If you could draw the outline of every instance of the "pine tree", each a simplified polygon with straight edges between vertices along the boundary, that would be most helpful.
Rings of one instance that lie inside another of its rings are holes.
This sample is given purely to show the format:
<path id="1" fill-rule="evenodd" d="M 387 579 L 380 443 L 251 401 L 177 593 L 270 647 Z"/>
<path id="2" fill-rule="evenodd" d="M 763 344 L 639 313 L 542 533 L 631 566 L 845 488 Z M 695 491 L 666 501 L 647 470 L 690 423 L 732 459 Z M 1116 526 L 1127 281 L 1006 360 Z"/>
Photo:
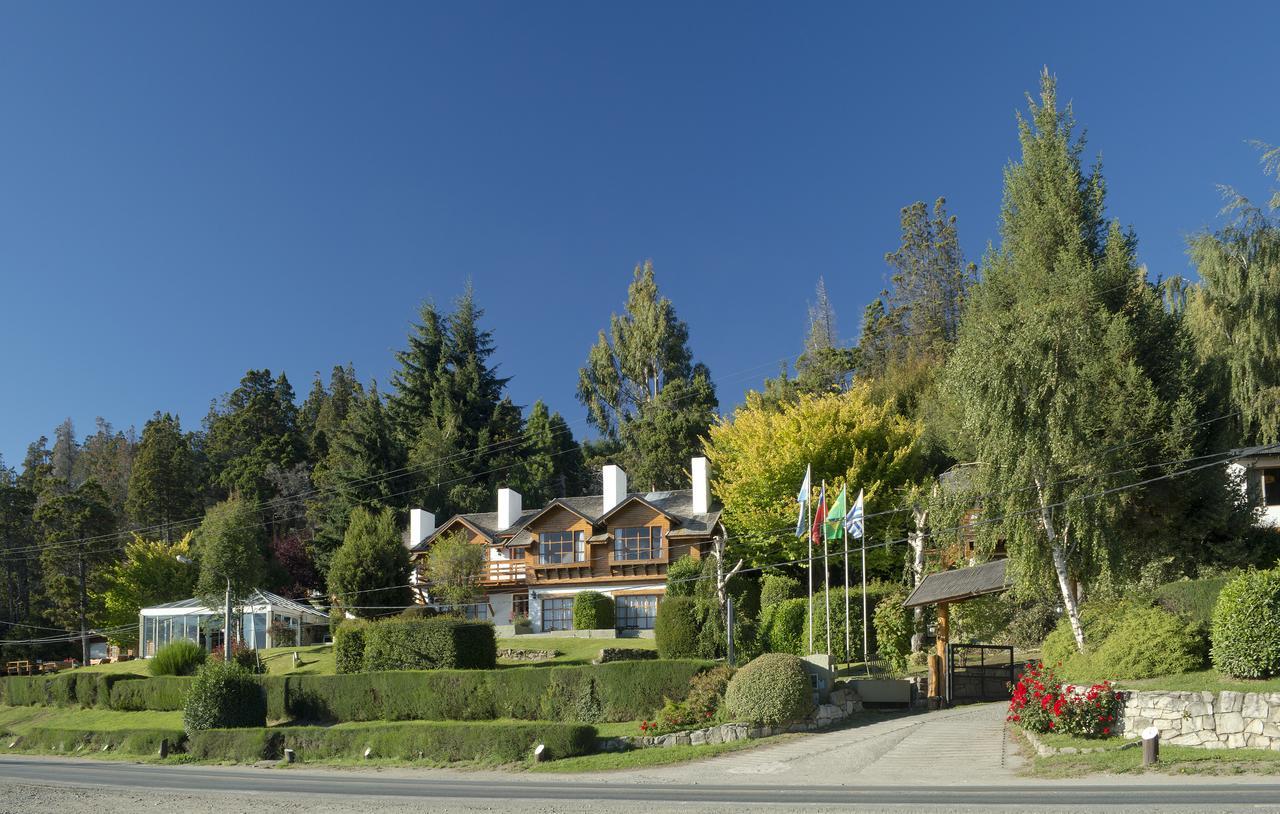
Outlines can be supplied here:
<path id="1" fill-rule="evenodd" d="M 1161 383 L 1171 364 L 1183 369 L 1186 357 L 1152 364 L 1161 353 L 1178 354 L 1178 347 L 1160 346 L 1177 317 L 1162 312 L 1160 295 L 1135 262 L 1133 235 L 1104 220 L 1104 183 L 1099 167 L 1087 173 L 1080 166 L 1084 140 L 1075 138 L 1072 112 L 1058 110 L 1055 82 L 1047 73 L 1042 76 L 1040 104 L 1030 103 L 1030 120 L 1018 119 L 1022 160 L 1006 168 L 1000 247 L 985 258 L 982 281 L 974 286 L 942 384 L 960 408 L 961 430 L 977 461 L 975 489 L 985 495 L 983 515 L 1000 520 L 980 529 L 984 541 L 1006 540 L 1019 585 L 1027 588 L 1051 579 L 1056 583 L 1079 647 L 1085 646 L 1079 619 L 1079 587 L 1134 561 L 1134 518 L 1154 509 L 1150 490 L 1124 489 L 1103 496 L 1098 493 L 1156 473 L 1149 467 L 1194 447 L 1199 404 L 1186 375 Z"/>
<path id="2" fill-rule="evenodd" d="M 322 573 L 327 572 L 331 558 L 343 539 L 352 510 L 359 505 L 375 511 L 384 508 L 398 509 L 406 505 L 405 452 L 396 434 L 375 383 L 370 386 L 368 393 L 357 398 L 328 444 L 328 454 L 312 473 L 316 490 L 308 504 L 307 513 L 314 531 L 311 547 L 316 564 Z"/>
<path id="3" fill-rule="evenodd" d="M 528 506 L 541 506 L 554 498 L 581 494 L 584 487 L 581 450 L 575 443 L 569 427 L 559 413 L 551 413 L 541 399 L 532 406 L 525 425 L 522 457 L 524 465 L 518 476 L 517 486 Z"/>
<path id="4" fill-rule="evenodd" d="M 637 484 L 653 488 L 671 488 L 685 480 L 683 472 L 691 455 L 700 448 L 699 438 L 707 432 L 718 404 L 707 367 L 694 361 L 688 345 L 688 326 L 678 318 L 671 301 L 659 293 L 651 261 L 635 268 L 623 316 L 612 315 L 608 334 L 602 330 L 579 375 L 578 398 L 587 408 L 589 420 L 607 438 L 621 445 L 623 462 Z"/>
<path id="5" fill-rule="evenodd" d="M 118 517 L 124 517 L 129 483 L 137 442 L 133 428 L 126 431 L 117 431 L 101 416 L 96 421 L 96 431 L 85 438 L 75 462 L 75 480 L 79 482 L 94 479 L 107 493 L 113 513 Z"/>
<path id="6" fill-rule="evenodd" d="M 362 385 L 357 378 L 352 363 L 342 366 L 334 365 L 327 390 L 317 373 L 310 392 L 299 411 L 299 430 L 308 445 L 308 459 L 315 465 L 324 460 L 328 451 L 329 438 L 336 433 L 355 403 L 364 393 Z"/>
<path id="7" fill-rule="evenodd" d="M 178 416 L 157 412 L 144 426 L 130 475 L 125 510 L 129 518 L 136 527 L 155 531 L 155 535 L 170 543 L 175 537 L 175 523 L 198 516 L 201 508 L 199 476 L 189 437 L 183 434 Z"/>
<path id="8" fill-rule="evenodd" d="M 239 384 L 206 419 L 206 435 L 204 449 L 210 461 L 215 485 L 228 494 L 236 494 L 253 503 L 260 503 L 273 496 L 273 487 L 266 476 L 270 464 L 285 470 L 305 459 L 305 443 L 298 429 L 297 407 L 294 402 L 294 393 L 285 374 L 273 379 L 269 370 L 249 370 Z"/>
<path id="9" fill-rule="evenodd" d="M 395 353 L 399 368 L 392 377 L 393 392 L 388 400 L 387 410 L 403 442 L 407 445 L 414 444 L 427 421 L 433 417 L 432 400 L 433 386 L 446 354 L 446 322 L 432 302 L 426 302 L 420 308 L 418 322 L 414 324 L 408 339 L 408 348 Z"/>
<path id="10" fill-rule="evenodd" d="M 847 388 L 856 364 L 856 354 L 853 349 L 844 347 L 838 334 L 835 310 L 828 297 L 824 279 L 820 276 L 816 288 L 816 301 L 809 307 L 808 330 L 803 353 L 796 363 L 796 384 L 799 392 L 816 393 L 839 391 Z"/>
<path id="11" fill-rule="evenodd" d="M 390 615 L 409 605 L 412 599 L 408 579 L 410 566 L 407 550 L 401 540 L 401 535 L 393 513 L 389 508 L 375 513 L 357 506 L 351 513 L 342 545 L 333 556 L 328 575 L 328 583 L 334 606 L 330 613 L 342 613 L 345 608 L 360 618 Z"/>
<path id="12" fill-rule="evenodd" d="M 79 485 L 76 479 L 76 462 L 80 452 L 73 423 L 70 418 L 66 418 L 55 430 L 55 440 L 51 455 L 52 474 L 62 485 L 67 490 L 72 490 Z"/>

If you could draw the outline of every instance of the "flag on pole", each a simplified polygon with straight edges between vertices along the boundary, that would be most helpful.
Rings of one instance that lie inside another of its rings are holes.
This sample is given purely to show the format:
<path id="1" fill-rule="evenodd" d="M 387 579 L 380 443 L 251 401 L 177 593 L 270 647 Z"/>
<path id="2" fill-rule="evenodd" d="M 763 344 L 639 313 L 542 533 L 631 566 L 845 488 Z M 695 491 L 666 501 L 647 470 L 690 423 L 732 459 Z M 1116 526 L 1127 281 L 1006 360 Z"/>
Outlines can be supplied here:
<path id="1" fill-rule="evenodd" d="M 824 526 L 824 535 L 827 540 L 836 540 L 840 538 L 841 522 L 846 516 L 847 506 L 847 495 L 846 490 L 843 486 L 841 491 L 826 512 L 826 522 Z"/>
<path id="2" fill-rule="evenodd" d="M 823 533 L 826 516 L 825 484 L 823 484 L 814 517 L 813 523 L 810 529 L 810 539 L 815 543 L 824 539 Z"/>
<path id="3" fill-rule="evenodd" d="M 796 499 L 799 506 L 799 510 L 795 534 L 798 537 L 803 536 L 805 532 L 805 518 L 806 506 L 810 499 L 811 489 L 811 465 L 806 467 L 806 475 L 797 495 Z"/>
<path id="4" fill-rule="evenodd" d="M 857 498 L 852 508 L 844 517 L 844 525 L 849 534 L 856 539 L 861 539 L 864 537 L 865 527 L 864 493 L 860 490 Z"/>

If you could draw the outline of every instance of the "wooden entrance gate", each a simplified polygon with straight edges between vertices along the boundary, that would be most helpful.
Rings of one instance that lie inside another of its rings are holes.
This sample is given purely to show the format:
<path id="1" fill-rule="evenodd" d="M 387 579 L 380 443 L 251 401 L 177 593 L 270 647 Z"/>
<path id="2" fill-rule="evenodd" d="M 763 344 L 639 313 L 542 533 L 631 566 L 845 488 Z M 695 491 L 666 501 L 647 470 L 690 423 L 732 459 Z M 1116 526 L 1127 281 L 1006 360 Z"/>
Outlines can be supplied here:
<path id="1" fill-rule="evenodd" d="M 947 648 L 947 677 L 946 686 L 948 704 L 1006 700 L 1011 697 L 1010 686 L 1014 681 L 1015 675 L 1013 646 L 1005 646 L 974 644 L 950 644 Z"/>

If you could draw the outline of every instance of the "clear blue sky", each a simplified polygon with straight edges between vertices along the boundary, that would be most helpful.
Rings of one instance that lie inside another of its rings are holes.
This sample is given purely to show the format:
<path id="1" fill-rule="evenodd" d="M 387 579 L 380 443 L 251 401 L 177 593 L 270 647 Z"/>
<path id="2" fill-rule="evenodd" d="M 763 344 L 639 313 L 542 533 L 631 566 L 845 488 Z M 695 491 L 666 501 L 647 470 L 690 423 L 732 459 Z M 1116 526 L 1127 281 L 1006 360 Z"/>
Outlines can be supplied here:
<path id="1" fill-rule="evenodd" d="M 16 466 L 30 442 L 70 415 L 83 436 L 99 414 L 121 427 L 141 424 L 156 410 L 177 411 L 188 428 L 252 366 L 286 371 L 302 395 L 315 372 L 351 360 L 362 378 L 386 382 L 420 300 L 449 301 L 472 277 L 517 402 L 544 398 L 581 432 L 583 412 L 573 399 L 577 371 L 596 332 L 621 305 L 633 264 L 653 257 L 661 285 L 689 323 L 695 355 L 710 365 L 726 409 L 799 348 L 815 280 L 825 275 L 846 336 L 857 335 L 861 310 L 884 281 L 883 253 L 896 247 L 898 209 L 913 201 L 947 195 L 971 257 L 995 237 L 1002 167 L 1016 152 L 1014 116 L 1047 63 L 1105 161 L 1112 215 L 1136 227 L 1152 275 L 1188 274 L 1185 235 L 1214 222 L 1224 181 L 1261 198 L 1268 186 L 1245 139 L 1280 140 L 1275 49 L 1280 10 L 1275 3 L 1220 4 L 1192 14 L 1162 3 L 1053 6 L 948 4 L 873 11 L 868 5 L 662 3 L 84 4 L 28 2 L 0 6 L 0 455 Z"/>

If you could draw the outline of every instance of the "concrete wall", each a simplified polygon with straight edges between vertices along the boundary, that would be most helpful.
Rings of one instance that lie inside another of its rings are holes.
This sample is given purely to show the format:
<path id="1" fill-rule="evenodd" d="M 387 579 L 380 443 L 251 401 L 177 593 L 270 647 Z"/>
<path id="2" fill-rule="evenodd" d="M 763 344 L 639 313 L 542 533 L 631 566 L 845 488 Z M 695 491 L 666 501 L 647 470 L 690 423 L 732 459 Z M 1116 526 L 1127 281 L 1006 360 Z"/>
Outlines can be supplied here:
<path id="1" fill-rule="evenodd" d="M 1122 727 L 1126 738 L 1137 738 L 1145 727 L 1154 726 L 1159 729 L 1162 742 L 1175 745 L 1199 746 L 1206 748 L 1260 748 L 1280 751 L 1280 693 L 1244 693 L 1225 691 L 1217 694 L 1206 692 L 1127 692 Z"/>

